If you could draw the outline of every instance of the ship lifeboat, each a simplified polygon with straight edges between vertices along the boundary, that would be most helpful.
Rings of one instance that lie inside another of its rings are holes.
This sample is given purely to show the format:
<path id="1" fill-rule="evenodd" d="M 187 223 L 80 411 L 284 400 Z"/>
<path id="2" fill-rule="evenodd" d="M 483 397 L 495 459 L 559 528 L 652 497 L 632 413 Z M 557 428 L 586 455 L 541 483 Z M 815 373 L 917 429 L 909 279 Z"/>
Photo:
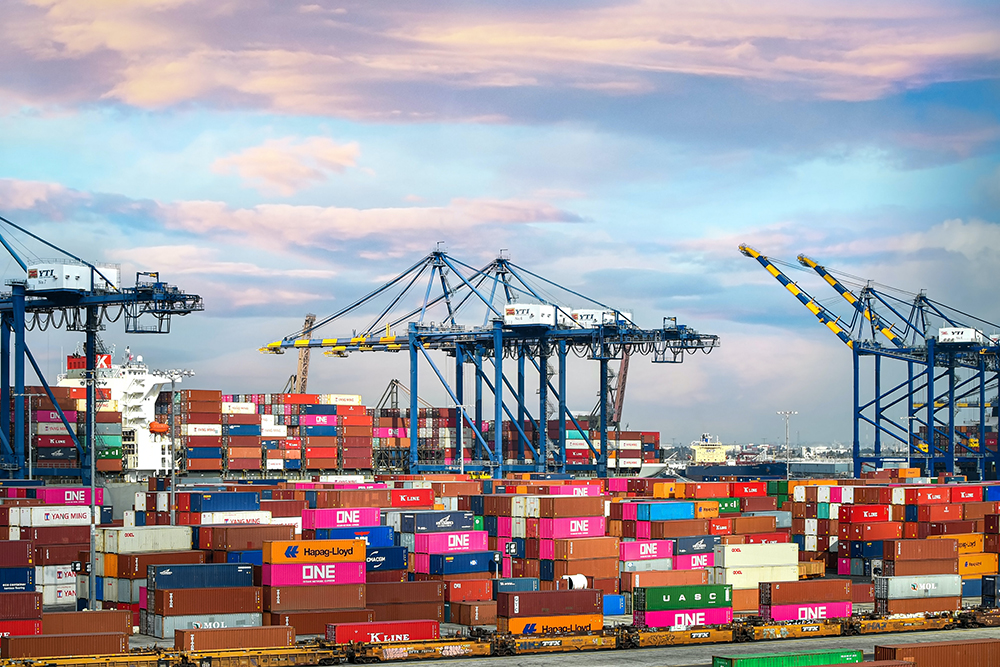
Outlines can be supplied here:
<path id="1" fill-rule="evenodd" d="M 152 421 L 154 422 L 150 422 L 148 427 L 150 432 L 154 434 L 166 434 L 169 432 L 170 428 L 168 424 Z"/>

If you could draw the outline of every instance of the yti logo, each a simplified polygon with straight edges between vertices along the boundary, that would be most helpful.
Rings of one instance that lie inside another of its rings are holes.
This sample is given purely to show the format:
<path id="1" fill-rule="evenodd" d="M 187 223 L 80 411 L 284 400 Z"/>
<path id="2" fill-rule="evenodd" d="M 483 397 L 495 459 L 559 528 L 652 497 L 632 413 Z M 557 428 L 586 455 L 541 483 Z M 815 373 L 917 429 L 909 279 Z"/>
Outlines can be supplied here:
<path id="1" fill-rule="evenodd" d="M 295 545 L 286 548 L 285 554 L 285 558 L 293 559 L 291 558 L 297 558 L 298 554 L 299 547 Z"/>

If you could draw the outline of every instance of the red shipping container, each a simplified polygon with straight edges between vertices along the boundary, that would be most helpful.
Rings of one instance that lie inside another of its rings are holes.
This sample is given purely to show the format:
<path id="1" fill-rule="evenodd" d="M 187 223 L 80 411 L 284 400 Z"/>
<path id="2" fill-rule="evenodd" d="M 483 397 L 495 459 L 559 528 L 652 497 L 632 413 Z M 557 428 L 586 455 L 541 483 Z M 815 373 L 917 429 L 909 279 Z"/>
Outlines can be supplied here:
<path id="1" fill-rule="evenodd" d="M 42 635 L 42 624 L 41 620 L 7 620 L 5 621 L 0 621 L 0 636 L 4 637 L 15 636 L 38 635 Z"/>
<path id="2" fill-rule="evenodd" d="M 392 507 L 432 507 L 434 504 L 434 494 L 433 489 L 394 489 L 390 491 L 390 502 Z"/>
<path id="3" fill-rule="evenodd" d="M 17 540 L 4 540 L 0 542 L 0 567 L 29 567 L 34 565 L 34 552 L 33 545 L 29 542 Z"/>
<path id="4" fill-rule="evenodd" d="M 900 539 L 903 535 L 903 524 L 898 522 L 882 522 L 880 523 L 858 523 L 846 524 L 848 531 L 848 536 L 841 539 L 849 539 L 853 541 L 870 541 Z M 840 533 L 843 537 L 843 528 L 846 526 L 841 526 Z"/>
<path id="5" fill-rule="evenodd" d="M 729 497 L 745 498 L 750 497 L 762 497 L 767 496 L 767 482 L 735 482 L 731 484 L 731 491 Z"/>
<path id="6" fill-rule="evenodd" d="M 786 543 L 790 542 L 790 535 L 787 533 L 774 532 L 776 533 L 764 533 L 750 534 L 743 536 L 745 539 L 744 543 L 749 544 L 763 544 Z"/>
<path id="7" fill-rule="evenodd" d="M 730 535 L 733 531 L 733 523 L 731 518 L 717 518 L 709 519 L 710 525 L 709 534 L 716 535 Z"/>
<path id="8" fill-rule="evenodd" d="M 928 505 L 918 506 L 918 521 L 927 523 L 932 522 L 943 522 L 964 519 L 962 504 L 941 504 L 939 505 Z"/>
<path id="9" fill-rule="evenodd" d="M 446 601 L 450 602 L 489 601 L 493 600 L 492 585 L 492 580 L 488 579 L 479 579 L 477 580 L 452 580 L 446 581 L 445 596 Z"/>
<path id="10" fill-rule="evenodd" d="M 42 613 L 42 594 L 38 592 L 11 592 L 7 593 L 0 593 L 0 620 L 29 620 L 41 619 Z"/>
<path id="11" fill-rule="evenodd" d="M 977 521 L 949 521 L 947 522 L 938 522 L 923 524 L 918 524 L 918 539 L 923 539 L 930 535 L 949 535 L 968 534 L 980 532 Z"/>
<path id="12" fill-rule="evenodd" d="M 950 502 L 950 492 L 948 488 L 942 487 L 931 487 L 927 488 L 907 488 L 905 491 L 905 504 L 910 505 L 946 504 Z"/>
<path id="13" fill-rule="evenodd" d="M 691 499 L 702 499 L 723 498 L 730 497 L 730 484 L 722 482 L 702 482 L 702 483 L 685 484 L 685 497 Z"/>
<path id="14" fill-rule="evenodd" d="M 984 532 L 988 534 L 1000 534 L 1000 515 L 996 514 L 987 514 L 984 518 Z"/>
<path id="15" fill-rule="evenodd" d="M 983 486 L 967 486 L 961 485 L 951 488 L 950 501 L 954 503 L 981 502 L 983 498 Z"/>
<path id="16" fill-rule="evenodd" d="M 886 522 L 890 520 L 889 513 L 889 507 L 882 505 L 841 505 L 839 511 L 839 521 L 850 523 L 879 522 Z"/>
<path id="17" fill-rule="evenodd" d="M 343 644 L 351 642 L 368 643 L 378 643 L 431 640 L 440 638 L 440 625 L 438 621 L 422 620 L 409 621 L 329 624 L 326 627 L 326 637 L 327 641 Z"/>

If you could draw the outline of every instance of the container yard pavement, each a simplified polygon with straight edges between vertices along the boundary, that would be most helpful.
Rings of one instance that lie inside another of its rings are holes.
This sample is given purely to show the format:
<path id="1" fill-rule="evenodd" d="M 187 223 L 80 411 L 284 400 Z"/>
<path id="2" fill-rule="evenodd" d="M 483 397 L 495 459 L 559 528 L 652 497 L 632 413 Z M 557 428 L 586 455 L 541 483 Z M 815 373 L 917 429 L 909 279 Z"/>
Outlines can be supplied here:
<path id="1" fill-rule="evenodd" d="M 482 667 L 502 663 L 509 667 L 535 667 L 554 665 L 569 667 L 597 666 L 614 664 L 618 667 L 700 667 L 711 664 L 714 655 L 742 655 L 760 653 L 780 653 L 796 651 L 817 651 L 840 649 L 862 649 L 868 661 L 872 659 L 875 645 L 885 645 L 921 642 L 950 641 L 1000 637 L 1000 628 L 911 633 L 899 633 L 871 636 L 841 637 L 714 645 L 641 649 L 626 651 L 592 651 L 577 653 L 561 653 L 452 660 L 421 661 L 421 664 L 448 664 L 460 667 Z"/>

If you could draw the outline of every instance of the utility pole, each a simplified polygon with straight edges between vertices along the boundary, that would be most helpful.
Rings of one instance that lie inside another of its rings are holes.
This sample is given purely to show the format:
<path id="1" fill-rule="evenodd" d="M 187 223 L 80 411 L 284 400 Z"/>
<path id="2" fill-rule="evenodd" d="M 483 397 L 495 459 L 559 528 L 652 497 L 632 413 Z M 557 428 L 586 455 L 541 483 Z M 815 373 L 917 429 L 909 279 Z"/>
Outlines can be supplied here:
<path id="1" fill-rule="evenodd" d="M 789 424 L 791 416 L 799 414 L 797 411 L 777 411 L 778 415 L 784 418 L 785 424 L 785 438 L 786 460 L 786 479 L 790 479 L 790 460 L 791 456 L 789 446 L 790 448 L 789 439 Z"/>
<path id="2" fill-rule="evenodd" d="M 176 525 L 175 493 L 176 479 L 176 461 L 177 457 L 176 446 L 175 419 L 176 404 L 175 395 L 175 383 L 179 381 L 184 377 L 191 377 L 195 375 L 194 370 L 176 369 L 168 370 L 153 370 L 151 374 L 169 379 L 171 384 L 170 395 L 170 410 L 169 419 L 170 441 L 170 516 L 170 525 Z"/>

